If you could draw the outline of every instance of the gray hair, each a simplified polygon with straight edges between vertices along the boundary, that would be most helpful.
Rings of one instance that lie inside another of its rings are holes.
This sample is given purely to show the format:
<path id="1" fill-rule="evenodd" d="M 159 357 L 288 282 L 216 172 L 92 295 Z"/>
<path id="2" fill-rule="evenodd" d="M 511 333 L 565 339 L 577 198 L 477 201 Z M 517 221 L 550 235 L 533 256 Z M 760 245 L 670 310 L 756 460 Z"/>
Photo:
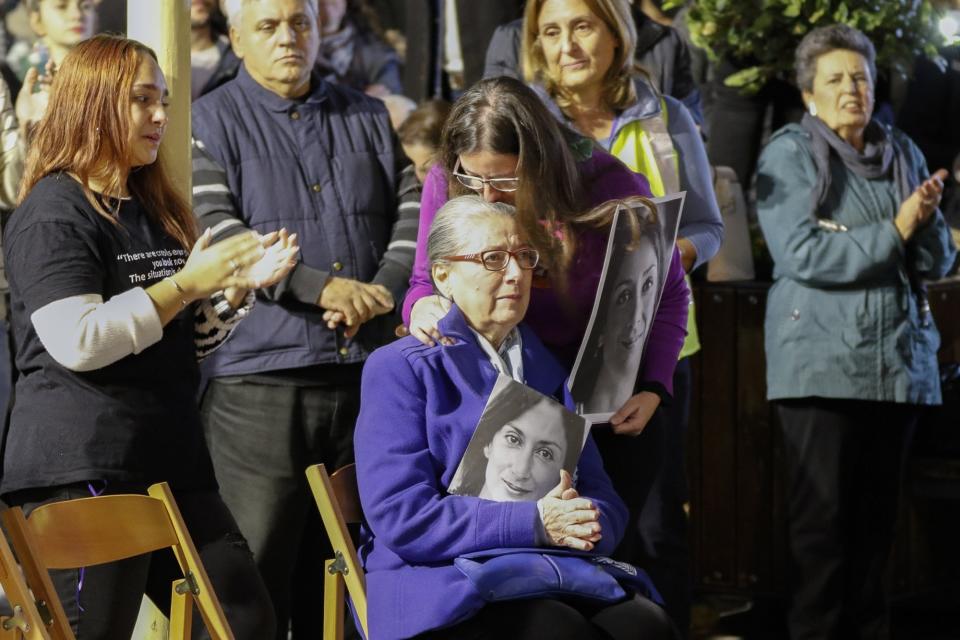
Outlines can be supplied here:
<path id="1" fill-rule="evenodd" d="M 242 18 L 244 6 L 255 0 L 223 0 L 224 9 L 230 24 L 238 27 Z M 305 3 L 311 7 L 314 12 L 314 16 L 318 16 L 318 0 L 305 0 Z"/>
<path id="2" fill-rule="evenodd" d="M 505 217 L 515 221 L 515 206 L 499 202 L 491 203 L 476 195 L 466 195 L 451 199 L 439 209 L 431 225 L 427 242 L 427 254 L 430 265 L 444 262 L 444 257 L 459 254 L 479 222 L 491 219 Z"/>
<path id="3" fill-rule="evenodd" d="M 812 92 L 818 57 L 836 50 L 848 50 L 862 55 L 867 61 L 872 85 L 876 83 L 876 53 L 874 45 L 864 33 L 853 27 L 843 24 L 837 24 L 818 28 L 811 31 L 802 39 L 795 52 L 795 68 L 797 85 L 803 91 Z"/>

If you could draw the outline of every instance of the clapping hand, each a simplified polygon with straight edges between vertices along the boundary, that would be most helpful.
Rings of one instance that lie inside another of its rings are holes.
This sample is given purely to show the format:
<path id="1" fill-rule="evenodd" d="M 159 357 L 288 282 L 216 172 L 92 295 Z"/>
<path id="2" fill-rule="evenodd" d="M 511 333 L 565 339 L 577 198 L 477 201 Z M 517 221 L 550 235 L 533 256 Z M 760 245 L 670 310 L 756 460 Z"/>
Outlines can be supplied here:
<path id="1" fill-rule="evenodd" d="M 210 296 L 214 292 L 231 288 L 242 289 L 256 288 L 256 282 L 250 278 L 242 275 L 243 271 L 257 263 L 267 253 L 261 243 L 261 237 L 251 231 L 233 236 L 213 245 L 211 231 L 207 230 L 197 240 L 184 266 L 176 276 L 176 280 L 186 296 L 187 302 Z"/>
<path id="2" fill-rule="evenodd" d="M 259 237 L 260 243 L 264 250 L 263 255 L 254 263 L 239 271 L 238 275 L 247 279 L 253 283 L 254 288 L 261 288 L 274 285 L 284 278 L 296 265 L 299 248 L 296 234 L 288 234 L 287 229 L 283 228 L 278 231 L 272 232 Z"/>
<path id="3" fill-rule="evenodd" d="M 944 183 L 948 175 L 946 169 L 940 169 L 924 182 L 902 203 L 895 220 L 895 224 L 904 242 L 908 241 L 916 231 L 926 223 L 940 204 Z"/>
<path id="4" fill-rule="evenodd" d="M 601 538 L 600 512 L 589 499 L 581 498 L 572 485 L 572 476 L 565 470 L 561 470 L 560 483 L 537 503 L 544 529 L 551 544 L 589 552 Z"/>

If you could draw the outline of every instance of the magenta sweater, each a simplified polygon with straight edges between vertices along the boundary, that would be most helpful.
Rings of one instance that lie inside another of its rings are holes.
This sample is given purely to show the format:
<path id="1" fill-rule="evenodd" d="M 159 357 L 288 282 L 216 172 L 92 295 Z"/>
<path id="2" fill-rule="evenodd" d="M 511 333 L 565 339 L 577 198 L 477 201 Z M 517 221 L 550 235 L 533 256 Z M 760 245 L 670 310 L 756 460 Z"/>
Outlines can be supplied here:
<path id="1" fill-rule="evenodd" d="M 608 233 L 604 231 L 581 231 L 577 238 L 577 250 L 567 275 L 571 305 L 564 305 L 552 289 L 535 287 L 532 291 L 530 305 L 524 321 L 568 370 L 572 365 L 587 325 L 597 289 L 605 251 Z M 659 384 L 671 394 L 673 373 L 685 335 L 689 295 L 679 254 L 675 249 L 658 311 L 654 320 L 641 369 L 641 381 Z M 592 207 L 609 200 L 637 195 L 650 196 L 649 184 L 644 176 L 633 172 L 614 157 L 597 147 L 590 158 L 577 165 L 586 187 L 588 205 Z M 409 289 L 404 300 L 403 319 L 409 324 L 410 311 L 417 300 L 434 292 L 430 277 L 426 248 L 430 226 L 438 210 L 448 200 L 448 188 L 443 169 L 438 164 L 428 174 L 423 188 L 416 255 Z"/>

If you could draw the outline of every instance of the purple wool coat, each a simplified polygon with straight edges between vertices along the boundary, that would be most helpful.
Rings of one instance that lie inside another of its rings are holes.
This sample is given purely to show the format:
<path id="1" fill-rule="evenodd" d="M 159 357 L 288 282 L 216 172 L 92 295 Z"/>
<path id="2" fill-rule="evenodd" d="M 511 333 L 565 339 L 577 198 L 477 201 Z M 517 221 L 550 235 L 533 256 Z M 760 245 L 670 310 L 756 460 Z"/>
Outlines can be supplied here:
<path id="1" fill-rule="evenodd" d="M 432 629 L 448 626 L 475 615 L 486 602 L 453 562 L 457 556 L 481 550 L 508 547 L 535 547 L 539 518 L 535 502 L 497 502 L 478 498 L 448 495 L 446 491 L 472 435 L 498 374 L 455 305 L 438 326 L 442 334 L 456 340 L 456 345 L 427 347 L 411 336 L 374 351 L 363 370 L 361 406 L 354 439 L 359 490 L 365 518 L 360 556 L 367 573 L 369 634 L 377 640 L 404 638 Z M 601 513 L 602 538 L 594 552 L 609 556 L 623 535 L 628 515 L 626 507 L 612 487 L 592 438 L 588 438 L 577 468 L 577 490 L 596 504 Z M 531 330 L 520 324 L 526 384 L 546 395 L 563 398 L 566 373 Z"/>
<path id="2" fill-rule="evenodd" d="M 533 288 L 529 308 L 524 320 L 565 367 L 571 368 L 586 329 L 599 282 L 608 236 L 607 230 L 593 231 L 579 231 L 577 238 L 577 250 L 567 275 L 571 305 L 565 305 L 551 288 Z M 686 333 L 689 297 L 679 253 L 675 248 L 658 310 L 652 326 L 640 372 L 640 381 L 647 383 L 655 383 L 671 394 L 673 374 Z M 644 176 L 632 171 L 613 156 L 596 146 L 590 158 L 577 164 L 586 187 L 588 206 L 593 207 L 609 200 L 633 196 L 651 196 L 649 185 Z M 443 168 L 436 164 L 427 176 L 423 188 L 415 262 L 403 307 L 403 321 L 409 325 L 410 311 L 417 300 L 434 293 L 430 277 L 426 248 L 430 226 L 438 210 L 448 199 L 448 186 Z"/>

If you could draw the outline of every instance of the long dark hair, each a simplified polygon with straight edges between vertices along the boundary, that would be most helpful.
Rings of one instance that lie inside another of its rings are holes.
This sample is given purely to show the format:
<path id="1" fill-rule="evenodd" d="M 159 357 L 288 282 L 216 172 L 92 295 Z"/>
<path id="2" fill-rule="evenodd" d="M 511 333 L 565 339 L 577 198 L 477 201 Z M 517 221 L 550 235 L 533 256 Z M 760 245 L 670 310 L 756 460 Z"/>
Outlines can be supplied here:
<path id="1" fill-rule="evenodd" d="M 439 159 L 446 172 L 451 197 L 472 193 L 453 178 L 452 171 L 460 155 L 482 151 L 519 156 L 517 174 L 519 185 L 515 198 L 518 223 L 532 246 L 540 251 L 542 262 L 555 282 L 565 285 L 564 271 L 574 246 L 570 227 L 590 221 L 584 212 L 586 198 L 582 178 L 569 146 L 582 138 L 558 123 L 534 92 L 518 80 L 507 77 L 484 79 L 466 91 L 454 105 L 443 132 Z"/>
<path id="2" fill-rule="evenodd" d="M 100 215 L 114 223 L 119 200 L 112 207 L 90 189 L 91 178 L 104 180 L 108 193 L 120 194 L 122 176 L 129 172 L 126 185 L 132 195 L 140 201 L 150 218 L 189 251 L 197 237 L 196 224 L 190 205 L 179 195 L 165 169 L 161 154 L 155 162 L 131 172 L 131 154 L 128 145 L 130 127 L 130 97 L 140 64 L 146 58 L 156 59 L 154 52 L 139 42 L 115 35 L 97 35 L 78 44 L 66 57 L 52 84 L 48 109 L 37 127 L 27 158 L 19 195 L 21 202 L 43 176 L 62 171 L 72 172 L 80 181 L 87 199 Z"/>

